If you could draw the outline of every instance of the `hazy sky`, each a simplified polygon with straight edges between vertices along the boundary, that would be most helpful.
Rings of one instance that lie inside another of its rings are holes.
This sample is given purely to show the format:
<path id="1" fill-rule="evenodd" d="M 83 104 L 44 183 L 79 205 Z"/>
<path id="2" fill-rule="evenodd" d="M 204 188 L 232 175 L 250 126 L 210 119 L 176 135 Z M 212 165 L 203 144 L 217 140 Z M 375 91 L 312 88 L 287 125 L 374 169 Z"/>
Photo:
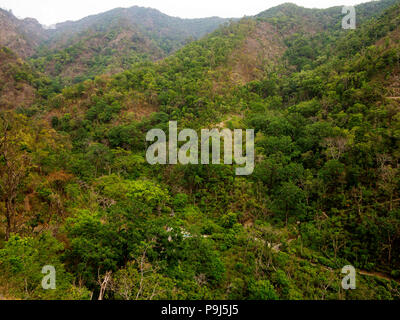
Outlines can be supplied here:
<path id="1" fill-rule="evenodd" d="M 368 2 L 370 0 L 0 0 L 0 8 L 11 9 L 16 16 L 20 18 L 30 17 L 35 18 L 42 24 L 49 25 L 68 20 L 77 20 L 89 15 L 103 12 L 118 7 L 130 7 L 135 5 L 155 8 L 169 15 L 184 18 L 197 18 L 213 16 L 228 17 L 241 17 L 245 15 L 253 15 L 272 7 L 285 2 L 292 2 L 305 7 L 312 8 L 325 8 L 338 5 L 352 5 L 364 2 Z"/>

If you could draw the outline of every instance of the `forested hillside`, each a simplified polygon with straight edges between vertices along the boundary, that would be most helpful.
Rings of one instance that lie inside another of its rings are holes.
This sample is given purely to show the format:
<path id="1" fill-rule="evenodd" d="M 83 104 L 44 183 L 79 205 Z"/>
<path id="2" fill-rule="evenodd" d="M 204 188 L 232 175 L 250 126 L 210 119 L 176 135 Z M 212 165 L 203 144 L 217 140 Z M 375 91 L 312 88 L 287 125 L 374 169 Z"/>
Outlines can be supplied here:
<path id="1" fill-rule="evenodd" d="M 104 73 L 113 74 L 129 69 L 135 63 L 147 60 L 154 61 L 164 58 L 191 41 L 198 39 L 230 20 L 216 17 L 200 19 L 182 19 L 168 16 L 154 9 L 139 7 L 135 6 L 127 9 L 120 8 L 79 20 L 60 23 L 50 28 L 45 28 L 33 19 L 18 20 L 11 12 L 0 9 L 0 46 L 4 46 L 12 50 L 22 58 L 28 58 L 35 70 L 55 78 L 59 83 L 66 84 L 76 83 Z"/>
<path id="2" fill-rule="evenodd" d="M 156 61 L 169 55 L 189 42 L 199 38 L 212 31 L 228 20 L 220 18 L 190 19 L 183 19 L 171 17 L 153 9 L 137 7 L 125 9 L 117 9 L 101 14 L 89 17 L 76 22 L 57 23 L 55 31 L 49 33 L 50 37 L 32 58 L 32 63 L 40 70 L 52 76 L 59 76 L 65 82 L 69 79 L 75 83 L 103 73 L 117 73 L 128 69 L 135 63 L 145 60 Z"/>
<path id="3" fill-rule="evenodd" d="M 175 52 L 181 42 L 168 36 L 168 30 L 185 29 L 184 38 L 191 29 L 158 16 L 160 41 L 151 41 L 161 51 L 160 58 L 172 52 L 170 56 L 156 61 L 133 59 L 126 71 L 109 75 L 101 62 L 91 67 L 105 74 L 64 87 L 63 79 L 51 78 L 52 72 L 39 68 L 39 61 L 53 61 L 53 55 L 41 52 L 28 63 L 21 61 L 8 49 L 2 49 L 0 75 L 3 82 L 13 86 L 7 93 L 30 89 L 34 94 L 22 103 L 14 96 L 1 94 L 6 103 L 1 104 L 0 129 L 0 296 L 25 299 L 199 299 L 400 299 L 400 5 L 399 1 L 388 0 L 356 6 L 358 25 L 356 30 L 342 30 L 341 8 L 318 10 L 286 4 L 222 26 L 199 40 L 190 42 Z M 168 131 L 168 121 L 178 121 L 179 128 L 254 128 L 256 133 L 256 166 L 253 174 L 247 177 L 235 176 L 235 165 L 149 165 L 145 159 L 147 132 L 155 127 Z M 65 24 L 53 34 L 54 51 L 78 44 L 92 46 L 97 33 L 103 33 L 94 16 L 75 24 Z M 57 271 L 57 290 L 41 290 L 41 270 L 44 265 L 54 265 Z M 341 268 L 352 264 L 357 270 L 357 290 L 343 291 Z M 109 14 L 116 26 L 125 21 L 114 13 L 134 14 L 119 8 Z M 64 42 L 63 33 L 77 34 L 75 39 Z M 152 34 L 144 22 L 139 31 L 144 35 Z M 211 30 L 202 25 L 193 38 Z M 85 58 L 78 50 L 72 64 Z M 14 70 L 24 70 L 26 76 L 16 78 Z M 111 58 L 126 57 L 125 52 L 120 56 L 110 53 Z"/>

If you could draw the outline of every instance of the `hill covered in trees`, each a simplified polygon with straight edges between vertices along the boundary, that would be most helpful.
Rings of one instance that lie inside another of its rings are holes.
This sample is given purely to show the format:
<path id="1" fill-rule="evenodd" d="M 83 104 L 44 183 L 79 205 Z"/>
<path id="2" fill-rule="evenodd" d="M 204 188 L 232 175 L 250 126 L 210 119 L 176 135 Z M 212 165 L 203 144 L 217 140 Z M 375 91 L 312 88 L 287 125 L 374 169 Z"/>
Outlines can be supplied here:
<path id="1" fill-rule="evenodd" d="M 189 42 L 200 38 L 229 20 L 216 17 L 200 19 L 182 19 L 168 16 L 154 9 L 138 7 L 120 8 L 79 20 L 60 23 L 50 28 L 45 28 L 33 19 L 18 20 L 11 12 L 0 9 L 0 46 L 8 47 L 23 58 L 28 58 L 37 71 L 41 72 L 53 77 L 57 77 L 64 83 L 78 82 L 103 73 L 116 73 L 130 68 L 134 63 L 146 60 L 153 61 L 161 59 L 169 55 Z"/>
<path id="2" fill-rule="evenodd" d="M 113 299 L 399 299 L 400 263 L 399 151 L 400 125 L 400 3 L 389 0 L 359 5 L 355 8 L 360 17 L 357 30 L 342 30 L 341 8 L 307 9 L 288 4 L 222 26 L 199 40 L 187 44 L 166 58 L 156 61 L 138 60 L 122 73 L 106 74 L 67 87 L 33 69 L 21 81 L 37 90 L 33 100 L 10 111 L 2 111 L 0 119 L 0 209 L 3 215 L 0 248 L 0 292 L 11 297 L 42 299 L 85 299 L 101 297 Z M 179 128 L 254 128 L 256 133 L 256 164 L 254 173 L 248 177 L 236 177 L 234 165 L 191 165 L 151 166 L 145 161 L 146 133 L 155 127 L 167 131 L 169 121 L 178 121 Z M 41 290 L 41 267 L 52 264 L 57 270 L 57 291 Z M 357 290 L 345 291 L 341 286 L 341 268 L 352 264 L 357 270 Z M 62 26 L 59 32 L 78 33 L 97 22 L 94 16 L 81 21 L 76 27 Z M 15 63 L 12 53 L 3 49 L 11 64 Z M 56 31 L 53 38 L 63 42 Z"/>

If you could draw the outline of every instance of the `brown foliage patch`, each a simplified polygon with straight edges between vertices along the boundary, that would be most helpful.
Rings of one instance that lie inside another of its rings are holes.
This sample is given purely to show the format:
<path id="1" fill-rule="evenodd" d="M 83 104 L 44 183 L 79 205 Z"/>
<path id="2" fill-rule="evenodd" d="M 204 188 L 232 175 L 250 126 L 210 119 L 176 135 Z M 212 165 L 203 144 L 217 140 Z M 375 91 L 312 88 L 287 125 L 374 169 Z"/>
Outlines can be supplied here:
<path id="1" fill-rule="evenodd" d="M 260 78 L 264 73 L 266 67 L 275 63 L 284 53 L 286 49 L 282 37 L 274 26 L 266 22 L 258 22 L 253 32 L 250 33 L 240 48 L 235 51 L 230 60 L 230 64 L 232 65 L 232 72 L 231 77 L 234 82 L 240 84 L 244 84 Z"/>

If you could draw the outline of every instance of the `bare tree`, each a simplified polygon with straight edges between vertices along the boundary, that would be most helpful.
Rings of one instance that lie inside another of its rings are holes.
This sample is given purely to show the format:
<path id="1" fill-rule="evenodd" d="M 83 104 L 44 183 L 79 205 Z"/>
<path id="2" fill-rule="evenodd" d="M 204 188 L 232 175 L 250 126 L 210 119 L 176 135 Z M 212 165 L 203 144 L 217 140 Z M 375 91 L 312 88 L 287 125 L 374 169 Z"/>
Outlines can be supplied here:
<path id="1" fill-rule="evenodd" d="M 147 260 L 147 247 L 143 253 L 140 259 L 128 263 L 126 267 L 115 274 L 111 282 L 111 290 L 121 297 L 126 300 L 152 300 L 164 292 L 162 285 L 165 280 L 161 275 L 157 273 L 157 269 L 152 266 Z"/>
<path id="2" fill-rule="evenodd" d="M 98 276 L 98 282 L 100 286 L 100 292 L 98 300 L 100 301 L 103 300 L 104 296 L 105 293 L 109 285 L 112 278 L 112 273 L 113 272 L 109 271 L 102 277 Z"/>
<path id="3" fill-rule="evenodd" d="M 333 137 L 325 139 L 324 144 L 327 148 L 327 152 L 330 157 L 335 160 L 339 160 L 347 149 L 348 139 L 344 137 L 338 137 L 332 138 Z"/>
<path id="4" fill-rule="evenodd" d="M 380 174 L 379 178 L 378 185 L 389 197 L 389 211 L 393 211 L 393 197 L 397 188 L 397 181 L 398 169 L 394 168 L 390 165 L 383 165 L 380 169 Z"/>

